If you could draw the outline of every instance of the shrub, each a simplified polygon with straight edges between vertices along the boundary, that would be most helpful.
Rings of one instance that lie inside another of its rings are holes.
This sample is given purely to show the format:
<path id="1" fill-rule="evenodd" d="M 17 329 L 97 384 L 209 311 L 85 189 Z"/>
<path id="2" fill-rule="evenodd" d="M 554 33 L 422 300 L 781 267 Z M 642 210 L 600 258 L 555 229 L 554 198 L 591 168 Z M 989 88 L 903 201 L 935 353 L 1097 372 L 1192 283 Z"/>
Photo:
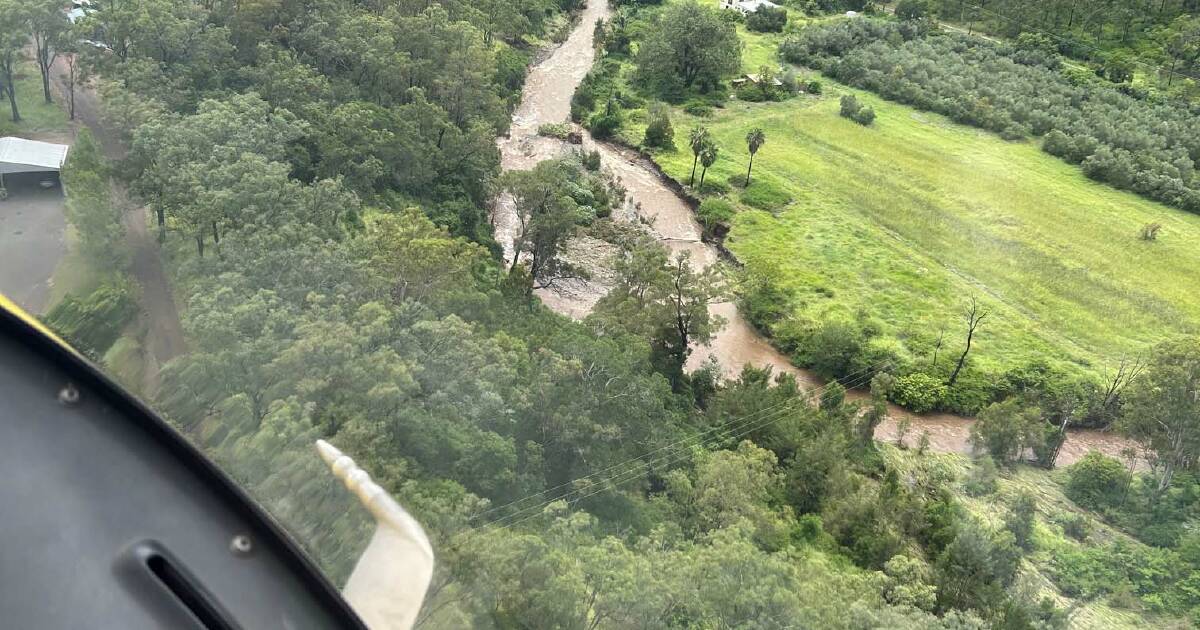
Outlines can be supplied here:
<path id="1" fill-rule="evenodd" d="M 683 111 L 691 115 L 699 117 L 707 117 L 712 114 L 713 108 L 711 104 L 702 100 L 694 99 L 687 102 L 683 107 Z"/>
<path id="2" fill-rule="evenodd" d="M 538 126 L 538 135 L 549 137 L 565 140 L 571 131 L 571 126 L 565 123 L 549 123 Z"/>
<path id="3" fill-rule="evenodd" d="M 757 84 L 747 83 L 737 88 L 735 93 L 738 99 L 743 101 L 756 103 L 761 102 L 782 100 L 780 90 L 773 87 L 764 88 Z"/>
<path id="4" fill-rule="evenodd" d="M 777 33 L 782 32 L 786 25 L 788 18 L 787 10 L 783 8 L 772 8 L 765 5 L 760 5 L 758 9 L 746 16 L 745 21 L 747 28 L 752 31 L 761 32 L 772 32 Z"/>
<path id="5" fill-rule="evenodd" d="M 1091 528 L 1091 524 L 1088 518 L 1081 514 L 1068 513 L 1063 515 L 1058 519 L 1065 535 L 1077 541 L 1084 541 L 1090 533 Z"/>
<path id="6" fill-rule="evenodd" d="M 1058 157 L 1067 157 L 1073 150 L 1073 144 L 1068 136 L 1061 131 L 1056 129 L 1047 133 L 1043 139 L 1042 148 L 1045 152 Z"/>
<path id="7" fill-rule="evenodd" d="M 812 80 L 807 83 L 806 91 L 810 94 L 818 95 L 822 93 L 823 87 L 820 81 L 816 80 Z"/>
<path id="8" fill-rule="evenodd" d="M 923 413 L 936 409 L 941 405 L 947 394 L 947 387 L 942 379 L 920 372 L 903 376 L 897 379 L 892 394 L 894 402 L 917 413 Z"/>
<path id="9" fill-rule="evenodd" d="M 825 322 L 805 340 L 798 357 L 801 363 L 810 367 L 822 378 L 843 380 L 856 383 L 867 381 L 871 376 L 876 363 L 871 361 L 870 342 L 876 336 L 877 331 L 860 323 L 834 319 Z"/>
<path id="10" fill-rule="evenodd" d="M 1159 234 L 1162 228 L 1162 224 L 1157 222 L 1152 222 L 1144 225 L 1141 230 L 1140 235 L 1142 240 L 1149 241 L 1157 240 Z"/>
<path id="11" fill-rule="evenodd" d="M 644 146 L 656 148 L 673 148 L 674 131 L 671 123 L 668 106 L 662 103 L 655 103 L 648 109 L 648 119 L 643 141 Z"/>
<path id="12" fill-rule="evenodd" d="M 863 106 L 851 117 L 854 121 L 864 126 L 868 126 L 872 124 L 875 119 L 875 113 L 872 107 L 867 106 Z"/>
<path id="13" fill-rule="evenodd" d="M 998 488 L 998 469 L 994 461 L 990 456 L 986 454 L 976 458 L 963 486 L 969 495 L 978 497 L 994 493 Z"/>
<path id="14" fill-rule="evenodd" d="M 594 172 L 599 171 L 602 163 L 601 159 L 601 155 L 598 150 L 584 152 L 581 156 L 581 162 L 585 169 Z"/>
<path id="15" fill-rule="evenodd" d="M 94 358 L 102 356 L 119 336 L 121 331 L 136 314 L 138 308 L 132 290 L 127 283 L 104 283 L 82 299 L 69 294 L 46 315 L 45 322 L 49 327 L 79 350 Z"/>
<path id="16" fill-rule="evenodd" d="M 610 138 L 620 126 L 621 122 L 619 115 L 615 114 L 610 115 L 603 113 L 598 113 L 589 120 L 588 127 L 592 135 L 595 139 L 602 140 Z"/>
<path id="17" fill-rule="evenodd" d="M 1004 521 L 1005 529 L 1013 534 L 1014 540 L 1017 546 L 1026 551 L 1032 550 L 1033 546 L 1032 536 L 1036 511 L 1036 501 L 1033 495 L 1025 491 L 1017 495 Z"/>
<path id="18" fill-rule="evenodd" d="M 749 187 L 745 188 L 740 195 L 740 201 L 749 206 L 768 211 L 777 211 L 788 205 L 792 200 L 791 196 L 785 191 L 760 177 L 752 181 Z"/>
<path id="19" fill-rule="evenodd" d="M 1066 495 L 1077 504 L 1087 509 L 1098 510 L 1114 508 L 1120 504 L 1124 496 L 1128 478 L 1128 472 L 1122 463 L 1115 459 L 1094 451 L 1068 468 L 1069 478 L 1065 491 Z"/>
<path id="20" fill-rule="evenodd" d="M 871 125 L 875 118 L 875 113 L 871 107 L 861 104 L 854 95 L 844 95 L 840 101 L 840 115 L 865 126 Z"/>
<path id="21" fill-rule="evenodd" d="M 710 198 L 704 200 L 697 210 L 697 218 L 707 231 L 711 232 L 719 226 L 727 226 L 732 219 L 735 213 L 733 205 L 724 199 L 716 198 Z"/>
<path id="22" fill-rule="evenodd" d="M 962 415 L 975 416 L 988 405 L 995 401 L 997 395 L 995 379 L 986 374 L 971 368 L 969 364 L 961 373 L 959 378 L 953 386 L 948 389 L 942 406 L 943 410 Z"/>
<path id="23" fill-rule="evenodd" d="M 852 119 L 862 106 L 854 95 L 848 94 L 842 96 L 840 100 L 840 116 Z"/>
<path id="24" fill-rule="evenodd" d="M 1040 413 L 1036 408 L 1026 407 L 1023 402 L 1015 397 L 1001 403 L 995 403 L 983 410 L 970 430 L 970 441 L 975 449 L 989 453 L 997 463 L 1003 465 L 1020 460 L 1026 451 L 1032 444 L 1034 434 L 1040 434 L 1039 430 L 1043 424 Z"/>

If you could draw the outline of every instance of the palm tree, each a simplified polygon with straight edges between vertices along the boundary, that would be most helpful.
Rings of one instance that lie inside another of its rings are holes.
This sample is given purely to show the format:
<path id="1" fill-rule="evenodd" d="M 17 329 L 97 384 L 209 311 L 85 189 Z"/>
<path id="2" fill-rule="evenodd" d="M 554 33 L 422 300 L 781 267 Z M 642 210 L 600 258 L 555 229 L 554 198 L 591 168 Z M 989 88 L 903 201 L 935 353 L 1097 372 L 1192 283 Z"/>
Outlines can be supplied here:
<path id="1" fill-rule="evenodd" d="M 708 142 L 703 148 L 699 155 L 699 159 L 700 163 L 703 168 L 700 183 L 700 187 L 702 190 L 705 177 L 708 169 L 714 164 L 718 157 L 719 151 L 717 146 L 713 142 Z"/>
<path id="2" fill-rule="evenodd" d="M 765 134 L 761 128 L 754 128 L 747 134 L 746 139 L 750 154 L 750 161 L 746 179 L 746 186 L 749 186 L 754 157 L 758 150 L 765 144 L 766 140 Z"/>
<path id="3" fill-rule="evenodd" d="M 709 131 L 704 127 L 696 127 L 691 130 L 689 137 L 689 143 L 694 155 L 693 168 L 689 182 L 689 186 L 693 186 L 695 179 L 695 172 L 700 155 L 711 138 Z"/>

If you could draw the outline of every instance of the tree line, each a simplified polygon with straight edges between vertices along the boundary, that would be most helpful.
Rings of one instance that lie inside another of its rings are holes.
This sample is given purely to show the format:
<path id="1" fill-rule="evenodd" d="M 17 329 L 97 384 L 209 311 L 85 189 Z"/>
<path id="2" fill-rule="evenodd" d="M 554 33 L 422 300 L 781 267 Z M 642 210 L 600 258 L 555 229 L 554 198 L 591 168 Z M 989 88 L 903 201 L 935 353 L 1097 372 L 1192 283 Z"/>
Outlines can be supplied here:
<path id="1" fill-rule="evenodd" d="M 876 20 L 850 20 L 810 27 L 781 44 L 780 53 L 786 60 L 814 67 L 844 83 L 876 92 L 886 98 L 945 115 L 958 122 L 991 130 L 1010 140 L 1041 135 L 1045 151 L 1077 165 L 1091 178 L 1191 212 L 1200 212 L 1200 182 L 1194 166 L 1200 158 L 1200 126 L 1195 125 L 1195 106 L 1189 103 L 1135 98 L 1111 87 L 1060 69 L 1055 55 L 1035 47 L 1001 44 L 960 34 L 936 34 L 919 22 L 894 23 Z"/>

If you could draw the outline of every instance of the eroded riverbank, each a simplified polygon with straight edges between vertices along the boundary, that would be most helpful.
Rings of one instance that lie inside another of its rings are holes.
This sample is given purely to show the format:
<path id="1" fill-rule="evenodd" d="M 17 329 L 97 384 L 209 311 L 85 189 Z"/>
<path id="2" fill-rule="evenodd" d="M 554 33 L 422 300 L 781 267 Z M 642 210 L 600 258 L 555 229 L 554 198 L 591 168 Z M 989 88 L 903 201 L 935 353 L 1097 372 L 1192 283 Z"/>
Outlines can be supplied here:
<path id="1" fill-rule="evenodd" d="M 610 9 L 600 0 L 591 0 L 569 38 L 530 70 L 509 136 L 498 140 L 504 170 L 530 169 L 540 161 L 565 155 L 576 148 L 564 141 L 537 135 L 540 125 L 569 121 L 571 96 L 595 61 L 593 34 L 596 21 L 609 17 Z M 599 151 L 603 167 L 620 181 L 628 193 L 624 210 L 613 215 L 620 220 L 641 221 L 672 253 L 689 252 L 694 260 L 703 265 L 715 264 L 719 258 L 717 248 L 701 240 L 701 229 L 688 205 L 641 156 L 632 151 L 596 141 L 583 131 L 583 149 Z M 711 311 L 728 322 L 709 344 L 694 348 L 687 365 L 692 370 L 715 358 L 726 376 L 736 375 L 745 365 L 770 366 L 778 373 L 791 373 L 806 387 L 819 387 L 824 383 L 810 372 L 796 367 L 743 319 L 733 303 L 712 304 Z M 968 453 L 971 419 L 950 414 L 915 415 L 891 405 L 888 418 L 877 430 L 876 439 L 894 441 L 900 420 L 906 418 L 912 423 L 906 441 L 916 443 L 923 431 L 929 434 L 931 448 L 941 452 Z M 580 320 L 611 287 L 611 279 L 601 272 L 588 281 L 574 281 L 553 290 L 538 290 L 538 296 L 553 310 Z M 1059 457 L 1058 465 L 1069 465 L 1093 449 L 1118 458 L 1129 443 L 1114 434 L 1091 430 L 1071 431 Z M 497 239 L 505 248 L 506 257 L 511 261 L 513 240 L 517 227 L 511 200 L 503 197 L 496 201 L 493 219 Z M 595 258 L 603 254 L 603 246 L 583 239 L 575 241 L 567 255 Z M 848 396 L 859 400 L 866 397 L 864 390 L 854 390 Z"/>

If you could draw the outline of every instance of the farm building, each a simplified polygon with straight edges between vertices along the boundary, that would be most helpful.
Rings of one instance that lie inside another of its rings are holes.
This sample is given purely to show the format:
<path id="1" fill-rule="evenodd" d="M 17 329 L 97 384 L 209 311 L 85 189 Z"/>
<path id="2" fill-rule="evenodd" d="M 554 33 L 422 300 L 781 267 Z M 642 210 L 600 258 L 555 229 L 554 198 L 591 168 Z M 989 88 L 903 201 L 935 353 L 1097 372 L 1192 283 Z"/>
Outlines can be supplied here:
<path id="1" fill-rule="evenodd" d="M 735 87 L 740 87 L 747 84 L 758 85 L 761 83 L 762 79 L 761 75 L 757 74 L 745 74 L 738 78 L 731 81 L 731 85 Z M 781 87 L 783 84 L 781 80 L 775 77 L 771 78 L 772 86 Z"/>
<path id="2" fill-rule="evenodd" d="M 757 11 L 760 7 L 777 8 L 780 6 L 768 0 L 721 0 L 720 8 L 728 10 L 734 10 L 738 11 L 744 15 Z"/>
<path id="3" fill-rule="evenodd" d="M 69 147 L 65 145 L 31 140 L 14 137 L 2 137 L 0 141 L 0 188 L 4 188 L 4 176 L 22 173 L 58 173 L 65 162 Z"/>

